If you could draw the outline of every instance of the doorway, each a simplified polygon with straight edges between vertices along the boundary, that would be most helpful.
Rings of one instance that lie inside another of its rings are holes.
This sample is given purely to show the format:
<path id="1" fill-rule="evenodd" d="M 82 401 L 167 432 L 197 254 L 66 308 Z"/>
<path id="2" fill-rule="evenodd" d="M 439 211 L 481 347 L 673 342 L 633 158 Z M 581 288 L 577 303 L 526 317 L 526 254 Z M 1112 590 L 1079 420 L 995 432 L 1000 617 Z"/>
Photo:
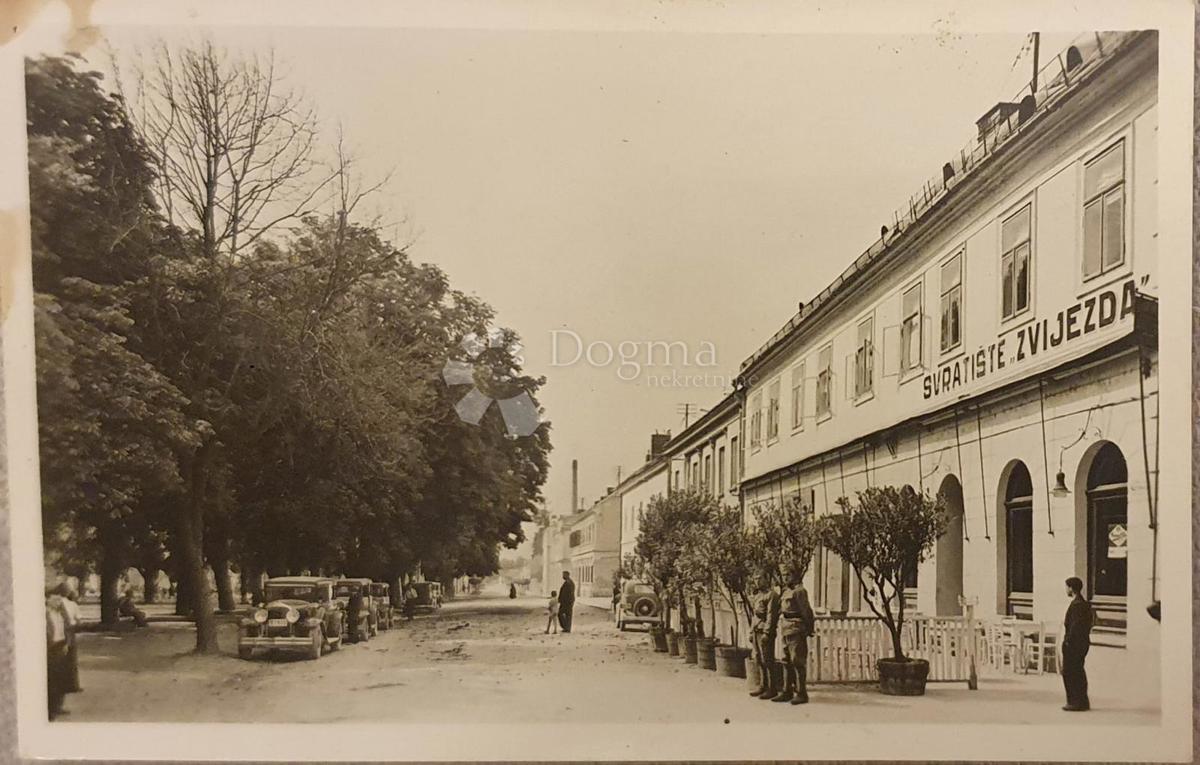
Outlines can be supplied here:
<path id="1" fill-rule="evenodd" d="M 963 594 L 963 563 L 964 513 L 962 487 L 958 479 L 951 474 L 943 480 L 938 495 L 944 506 L 948 523 L 945 533 L 936 541 L 936 586 L 935 613 L 939 616 L 959 616 L 963 611 L 959 600 Z"/>
<path id="2" fill-rule="evenodd" d="M 1087 483 L 1087 590 L 1096 614 L 1096 626 L 1099 630 L 1124 633 L 1127 625 L 1128 538 L 1127 466 L 1122 453 L 1115 444 L 1107 443 L 1096 454 L 1089 469 Z"/>

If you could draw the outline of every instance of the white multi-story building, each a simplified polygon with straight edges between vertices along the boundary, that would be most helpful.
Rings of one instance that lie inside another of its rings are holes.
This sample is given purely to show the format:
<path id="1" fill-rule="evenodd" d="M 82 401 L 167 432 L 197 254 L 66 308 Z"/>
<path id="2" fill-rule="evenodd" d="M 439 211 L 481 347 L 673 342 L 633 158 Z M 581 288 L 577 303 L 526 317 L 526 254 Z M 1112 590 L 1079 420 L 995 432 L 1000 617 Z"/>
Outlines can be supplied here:
<path id="1" fill-rule="evenodd" d="M 1157 260 L 1156 153 L 1157 36 L 1152 32 L 1088 34 L 1053 59 L 1021 97 L 998 105 L 979 121 L 978 143 L 949 158 L 941 173 L 896 216 L 878 241 L 743 364 L 743 501 L 748 505 L 797 495 L 819 513 L 836 512 L 836 499 L 871 485 L 906 485 L 944 497 L 952 522 L 907 593 L 924 614 L 958 614 L 961 595 L 977 604 L 977 611 L 1057 623 L 1065 607 L 1063 579 L 1078 574 L 1099 611 L 1095 641 L 1128 648 L 1130 656 L 1158 656 L 1159 626 L 1146 610 L 1156 600 L 1158 367 L 1156 329 Z M 822 550 L 809 571 L 815 604 L 835 612 L 861 610 L 861 596 L 847 567 Z M 706 480 L 704 449 L 689 453 L 683 480 Z"/>

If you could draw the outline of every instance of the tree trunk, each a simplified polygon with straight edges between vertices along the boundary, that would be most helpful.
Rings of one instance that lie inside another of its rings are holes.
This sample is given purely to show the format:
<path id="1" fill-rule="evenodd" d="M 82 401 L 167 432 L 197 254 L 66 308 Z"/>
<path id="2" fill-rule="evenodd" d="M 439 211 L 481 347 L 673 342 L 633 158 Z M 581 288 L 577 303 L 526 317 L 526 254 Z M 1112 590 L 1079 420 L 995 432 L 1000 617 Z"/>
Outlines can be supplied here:
<path id="1" fill-rule="evenodd" d="M 251 603 L 256 605 L 264 601 L 264 596 L 261 567 L 256 564 L 251 563 L 242 565 L 242 587 L 245 592 L 249 594 Z"/>
<path id="2" fill-rule="evenodd" d="M 203 532 L 205 499 L 208 482 L 208 463 L 211 458 L 213 446 L 210 440 L 188 460 L 186 471 L 188 494 L 178 515 L 179 533 L 180 570 L 189 582 L 190 603 L 196 630 L 196 653 L 214 654 L 219 652 L 216 634 L 216 623 L 213 611 L 208 580 L 204 569 L 203 554 Z"/>
<path id="3" fill-rule="evenodd" d="M 901 641 L 901 629 L 899 624 L 895 628 L 890 630 L 892 639 L 893 649 L 893 654 L 894 658 L 901 660 L 905 659 Z"/>
<path id="4" fill-rule="evenodd" d="M 138 569 L 143 579 L 144 595 L 143 599 L 146 604 L 157 603 L 158 588 L 157 581 L 159 570 L 157 566 L 143 566 Z"/>
<path id="5" fill-rule="evenodd" d="M 120 596 L 119 588 L 122 571 L 121 563 L 111 554 L 104 552 L 100 568 L 100 587 L 101 623 L 105 625 L 115 625 L 119 619 L 118 608 L 118 603 Z"/>
<path id="6" fill-rule="evenodd" d="M 702 615 L 702 608 L 703 604 L 701 598 L 698 594 L 694 599 L 695 609 L 696 609 L 695 628 L 695 635 L 697 638 L 701 638 L 705 637 L 705 626 Z"/>
<path id="7" fill-rule="evenodd" d="M 190 578 L 179 564 L 176 576 L 176 587 L 175 614 L 179 616 L 191 616 L 191 611 L 192 599 L 190 582 Z M 180 553 L 180 560 L 183 558 Z"/>
<path id="8" fill-rule="evenodd" d="M 217 591 L 218 607 L 219 612 L 227 613 L 235 611 L 237 606 L 237 602 L 234 595 L 232 583 L 232 578 L 228 562 L 224 560 L 213 560 L 210 565 L 213 571 Z"/>

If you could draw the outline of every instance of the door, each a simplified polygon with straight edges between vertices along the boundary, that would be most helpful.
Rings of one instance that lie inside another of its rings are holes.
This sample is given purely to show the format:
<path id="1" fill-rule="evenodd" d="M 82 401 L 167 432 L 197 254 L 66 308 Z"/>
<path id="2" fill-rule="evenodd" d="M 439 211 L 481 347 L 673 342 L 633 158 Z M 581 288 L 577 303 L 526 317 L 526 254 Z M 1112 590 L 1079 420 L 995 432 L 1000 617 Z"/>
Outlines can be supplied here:
<path id="1" fill-rule="evenodd" d="M 1095 607 L 1098 627 L 1106 627 L 1122 631 L 1126 627 L 1128 546 L 1127 501 L 1125 491 L 1089 492 L 1088 591 Z"/>

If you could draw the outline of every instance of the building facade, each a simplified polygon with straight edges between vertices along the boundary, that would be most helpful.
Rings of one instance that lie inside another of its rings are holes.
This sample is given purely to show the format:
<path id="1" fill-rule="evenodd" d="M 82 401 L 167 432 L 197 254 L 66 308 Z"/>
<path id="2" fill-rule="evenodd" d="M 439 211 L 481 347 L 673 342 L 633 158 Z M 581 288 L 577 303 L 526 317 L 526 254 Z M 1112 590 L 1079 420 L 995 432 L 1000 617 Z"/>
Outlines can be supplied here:
<path id="1" fill-rule="evenodd" d="M 582 513 L 578 514 L 568 528 L 567 544 L 570 558 L 569 568 L 576 583 L 577 593 L 580 597 L 606 597 L 611 595 L 613 578 L 619 567 L 620 559 L 620 539 L 621 507 L 620 494 L 610 489 L 604 498 Z"/>
<path id="2" fill-rule="evenodd" d="M 1078 574 L 1099 613 L 1094 641 L 1157 658 L 1160 630 L 1146 608 L 1157 599 L 1157 270 L 1156 149 L 1157 39 L 1154 33 L 1103 33 L 1082 38 L 1047 65 L 1025 97 L 1000 104 L 980 120 L 978 142 L 954 157 L 869 250 L 742 365 L 744 413 L 739 434 L 745 506 L 797 497 L 821 514 L 837 511 L 837 499 L 872 485 L 908 485 L 944 499 L 952 524 L 905 593 L 924 614 L 958 615 L 962 598 L 982 612 L 1057 623 L 1066 607 L 1063 579 Z M 832 612 L 857 612 L 864 607 L 852 571 L 828 551 L 818 551 L 808 576 L 815 605 Z"/>
<path id="3" fill-rule="evenodd" d="M 622 561 L 634 553 L 638 535 L 640 531 L 642 516 L 651 499 L 657 496 L 665 496 L 669 490 L 669 462 L 660 456 L 652 459 L 618 486 L 621 504 L 620 549 Z"/>

